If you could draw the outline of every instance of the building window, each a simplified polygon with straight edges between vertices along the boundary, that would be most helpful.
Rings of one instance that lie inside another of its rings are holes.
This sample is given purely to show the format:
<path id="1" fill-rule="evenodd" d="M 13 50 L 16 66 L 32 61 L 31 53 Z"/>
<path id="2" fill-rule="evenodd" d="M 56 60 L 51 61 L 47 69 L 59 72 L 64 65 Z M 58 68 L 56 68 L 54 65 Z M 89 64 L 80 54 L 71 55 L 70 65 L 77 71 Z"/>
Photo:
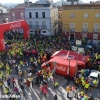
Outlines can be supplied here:
<path id="1" fill-rule="evenodd" d="M 25 13 L 21 12 L 21 19 L 24 19 L 24 14 Z"/>
<path id="2" fill-rule="evenodd" d="M 88 14 L 86 12 L 84 15 L 84 18 L 88 18 Z"/>
<path id="3" fill-rule="evenodd" d="M 42 18 L 45 18 L 45 12 L 42 12 Z"/>
<path id="4" fill-rule="evenodd" d="M 43 31 L 41 32 L 46 33 L 46 31 Z"/>
<path id="5" fill-rule="evenodd" d="M 75 18 L 75 14 L 73 13 L 71 13 L 70 16 L 70 18 Z"/>
<path id="6" fill-rule="evenodd" d="M 42 28 L 44 28 L 45 30 L 46 26 L 46 21 L 42 21 Z"/>
<path id="7" fill-rule="evenodd" d="M 88 30 L 88 23 L 83 23 L 83 32 L 87 32 Z"/>
<path id="8" fill-rule="evenodd" d="M 74 31 L 75 29 L 75 23 L 70 23 L 70 31 Z"/>
<path id="9" fill-rule="evenodd" d="M 32 14 L 33 13 L 29 12 L 29 18 L 32 18 Z"/>
<path id="10" fill-rule="evenodd" d="M 99 30 L 99 25 L 100 24 L 96 23 L 94 25 L 94 32 L 98 32 Z"/>
<path id="11" fill-rule="evenodd" d="M 36 14 L 36 18 L 38 18 L 38 12 L 34 13 Z"/>
<path id="12" fill-rule="evenodd" d="M 12 13 L 12 19 L 15 19 L 15 13 Z"/>
<path id="13" fill-rule="evenodd" d="M 99 18 L 100 17 L 99 13 L 96 13 L 95 16 L 95 18 Z"/>
<path id="14" fill-rule="evenodd" d="M 32 27 L 32 21 L 29 21 L 29 25 L 31 29 Z"/>
<path id="15" fill-rule="evenodd" d="M 39 21 L 34 22 L 36 23 L 36 28 L 39 28 Z"/>
<path id="16" fill-rule="evenodd" d="M 98 40 L 98 34 L 93 34 L 93 38 L 94 40 Z"/>
<path id="17" fill-rule="evenodd" d="M 94 26 L 94 28 L 98 29 L 99 28 L 99 24 L 95 23 Z"/>

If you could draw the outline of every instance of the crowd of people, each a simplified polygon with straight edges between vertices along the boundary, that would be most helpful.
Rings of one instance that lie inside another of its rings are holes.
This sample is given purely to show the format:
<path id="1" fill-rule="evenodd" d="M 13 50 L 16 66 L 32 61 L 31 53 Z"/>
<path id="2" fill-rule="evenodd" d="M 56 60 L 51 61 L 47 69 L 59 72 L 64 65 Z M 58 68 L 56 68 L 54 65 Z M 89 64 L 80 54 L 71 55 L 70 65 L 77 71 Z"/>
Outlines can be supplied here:
<path id="1" fill-rule="evenodd" d="M 47 93 L 48 83 L 52 83 L 54 85 L 54 89 L 56 89 L 58 85 L 58 82 L 55 81 L 53 75 L 53 73 L 49 70 L 51 69 L 46 70 L 42 70 L 40 65 L 46 61 L 50 60 L 51 55 L 57 50 L 64 49 L 66 49 L 66 42 L 63 42 L 63 40 L 62 36 L 56 37 L 49 37 L 35 36 L 31 35 L 30 38 L 31 39 L 25 40 L 22 35 L 23 34 L 14 33 L 14 32 L 12 33 L 6 33 L 5 35 L 5 39 L 6 47 L 5 51 L 1 52 L 0 53 L 0 89 L 2 89 L 3 90 L 5 94 L 17 94 L 21 93 L 24 95 L 26 94 L 25 90 L 25 86 L 29 89 L 34 86 L 34 84 L 39 87 L 40 87 L 41 93 L 42 93 L 46 96 Z M 12 77 L 12 74 L 17 75 L 17 77 Z M 57 96 L 55 93 L 55 100 L 57 100 Z M 65 39 L 64 41 L 66 41 Z M 61 47 L 63 48 L 60 48 Z M 24 69 L 26 70 L 23 70 Z"/>
<path id="2" fill-rule="evenodd" d="M 70 42 L 69 43 L 67 39 L 62 36 L 50 36 L 46 37 L 39 35 L 40 36 L 31 35 L 29 39 L 27 40 L 23 38 L 22 34 L 21 34 L 13 32 L 11 33 L 5 33 L 5 39 L 6 47 L 5 51 L 1 52 L 0 53 L 0 89 L 2 89 L 3 90 L 5 94 L 10 94 L 12 93 L 17 94 L 21 93 L 24 95 L 26 95 L 25 88 L 26 85 L 27 89 L 30 89 L 30 87 L 34 87 L 34 84 L 40 88 L 41 94 L 44 94 L 44 96 L 47 96 L 48 92 L 48 88 L 49 84 L 50 83 L 54 85 L 54 89 L 57 89 L 59 84 L 55 79 L 55 78 L 52 72 L 49 68 L 46 70 L 41 69 L 41 64 L 49 60 L 51 56 L 55 51 L 63 49 L 68 50 L 70 50 L 70 46 L 73 45 L 75 45 L 75 41 Z M 73 91 L 74 89 L 75 97 L 78 98 L 77 93 L 77 88 L 72 89 L 70 88 L 69 90 L 67 89 L 70 100 L 73 98 L 71 97 L 70 99 L 71 91 Z M 83 83 L 88 75 L 86 73 L 86 75 L 82 73 L 82 75 L 79 80 L 81 80 L 82 86 L 83 88 L 83 84 L 85 84 L 84 87 L 88 82 Z M 81 97 L 82 99 L 83 100 L 88 100 L 86 97 L 85 92 L 84 94 L 85 96 L 85 99 L 83 99 L 84 97 L 84 96 Z M 55 94 L 54 99 L 55 100 L 60 100 L 58 99 L 57 98 L 57 94 Z M 18 76 L 16 77 L 12 77 L 11 74 L 15 74 Z M 83 40 L 83 44 L 86 44 L 86 40 L 84 38 Z M 75 82 L 76 86 L 78 85 L 76 81 L 77 80 L 78 80 L 76 76 Z M 12 100 L 14 99 L 9 98 Z M 76 89 L 76 93 L 75 91 Z M 23 70 L 24 69 L 26 70 Z M 84 91 L 84 88 L 83 89 Z M 81 96 L 81 93 L 80 95 Z"/>

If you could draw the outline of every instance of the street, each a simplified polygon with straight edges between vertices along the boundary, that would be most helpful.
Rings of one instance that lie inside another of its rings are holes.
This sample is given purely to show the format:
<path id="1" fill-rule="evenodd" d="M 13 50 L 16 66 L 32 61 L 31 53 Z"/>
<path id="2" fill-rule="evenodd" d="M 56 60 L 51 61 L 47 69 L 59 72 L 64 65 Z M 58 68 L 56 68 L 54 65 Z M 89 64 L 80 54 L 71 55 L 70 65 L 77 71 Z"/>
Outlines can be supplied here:
<path id="1" fill-rule="evenodd" d="M 25 95 L 24 97 L 21 93 L 21 99 L 19 100 L 29 100 L 27 99 L 32 100 L 53 100 L 54 98 L 54 96 L 57 92 L 58 100 L 68 100 L 67 95 L 66 89 L 65 91 L 67 85 L 66 82 L 67 82 L 65 78 L 64 80 L 64 78 L 59 76 L 55 76 L 57 82 L 59 82 L 59 86 L 57 90 L 54 90 L 53 84 L 49 84 L 48 93 L 47 97 L 44 97 L 44 95 L 40 93 L 40 88 L 38 87 L 34 84 L 33 88 L 32 88 L 28 90 L 26 86 L 25 89 Z M 97 89 L 92 89 L 92 91 L 89 91 L 88 94 L 92 94 L 93 97 L 97 98 L 97 100 L 100 100 L 98 99 L 98 95 L 100 88 L 100 82 L 99 85 Z M 2 91 L 0 91 L 0 95 L 4 95 L 4 92 Z M 70 85 L 73 86 L 73 82 L 70 82 Z M 79 92 L 81 89 L 81 85 L 79 88 Z M 0 99 L 1 100 L 8 100 L 6 99 Z M 78 100 L 74 98 L 73 100 Z"/>

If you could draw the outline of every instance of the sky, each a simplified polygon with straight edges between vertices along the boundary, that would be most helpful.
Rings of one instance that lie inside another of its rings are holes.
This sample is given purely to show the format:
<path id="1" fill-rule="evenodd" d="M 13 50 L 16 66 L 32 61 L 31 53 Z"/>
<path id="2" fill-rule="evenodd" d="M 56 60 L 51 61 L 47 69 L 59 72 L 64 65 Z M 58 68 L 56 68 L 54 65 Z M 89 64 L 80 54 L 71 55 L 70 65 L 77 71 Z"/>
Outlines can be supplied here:
<path id="1" fill-rule="evenodd" d="M 25 1 L 23 0 L 0 0 L 0 3 L 23 3 Z M 98 1 L 96 0 L 80 0 L 86 3 L 87 3 L 91 1 Z M 28 0 L 34 2 L 38 0 Z M 56 2 L 60 0 L 58 0 L 53 0 L 53 2 Z"/>

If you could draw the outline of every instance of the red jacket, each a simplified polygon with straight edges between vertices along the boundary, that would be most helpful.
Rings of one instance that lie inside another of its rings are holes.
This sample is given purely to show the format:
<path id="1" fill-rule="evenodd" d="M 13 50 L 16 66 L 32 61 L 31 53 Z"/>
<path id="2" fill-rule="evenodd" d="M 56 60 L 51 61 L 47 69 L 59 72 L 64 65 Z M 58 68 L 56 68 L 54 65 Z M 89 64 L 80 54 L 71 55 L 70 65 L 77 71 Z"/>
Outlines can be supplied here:
<path id="1" fill-rule="evenodd" d="M 30 86 L 30 81 L 26 80 L 26 86 L 30 87 L 28 86 Z"/>

